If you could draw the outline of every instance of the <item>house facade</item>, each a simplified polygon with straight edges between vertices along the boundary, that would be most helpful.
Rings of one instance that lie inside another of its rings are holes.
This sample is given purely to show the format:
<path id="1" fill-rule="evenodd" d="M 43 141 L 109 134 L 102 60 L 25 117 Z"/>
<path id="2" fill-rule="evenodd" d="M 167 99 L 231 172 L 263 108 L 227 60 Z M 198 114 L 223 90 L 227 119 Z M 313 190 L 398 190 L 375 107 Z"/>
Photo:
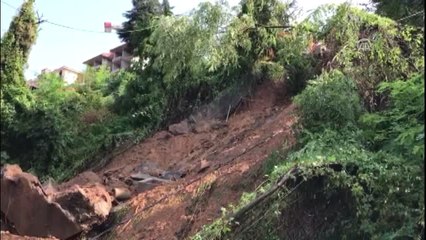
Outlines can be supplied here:
<path id="1" fill-rule="evenodd" d="M 79 71 L 73 69 L 66 66 L 62 66 L 62 67 L 52 70 L 46 68 L 41 71 L 41 74 L 52 73 L 58 74 L 60 78 L 64 81 L 66 85 L 69 85 L 77 82 L 82 75 Z M 32 89 L 34 89 L 38 88 L 38 77 L 34 79 L 32 79 L 27 81 L 27 85 Z"/>
<path id="2" fill-rule="evenodd" d="M 110 50 L 109 52 L 100 54 L 86 61 L 83 63 L 91 67 L 98 68 L 101 66 L 106 66 L 111 72 L 115 72 L 121 69 L 126 69 L 130 67 L 131 62 L 133 58 L 131 51 L 127 44 L 123 44 L 119 46 Z"/>
<path id="3" fill-rule="evenodd" d="M 75 82 L 77 81 L 81 74 L 79 71 L 77 71 L 65 66 L 63 66 L 59 68 L 52 71 L 56 73 L 69 85 L 70 84 L 76 83 Z"/>

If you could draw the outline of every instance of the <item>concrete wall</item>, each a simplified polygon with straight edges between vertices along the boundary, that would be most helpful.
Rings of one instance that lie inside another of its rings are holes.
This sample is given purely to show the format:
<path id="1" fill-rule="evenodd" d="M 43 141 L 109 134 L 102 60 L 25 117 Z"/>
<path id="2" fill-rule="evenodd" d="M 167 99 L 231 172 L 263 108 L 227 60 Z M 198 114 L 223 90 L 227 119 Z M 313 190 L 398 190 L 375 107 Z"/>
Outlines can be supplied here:
<path id="1" fill-rule="evenodd" d="M 66 70 L 62 70 L 62 76 L 61 76 L 64 81 L 68 84 L 73 84 L 78 78 L 78 74 L 74 72 Z"/>

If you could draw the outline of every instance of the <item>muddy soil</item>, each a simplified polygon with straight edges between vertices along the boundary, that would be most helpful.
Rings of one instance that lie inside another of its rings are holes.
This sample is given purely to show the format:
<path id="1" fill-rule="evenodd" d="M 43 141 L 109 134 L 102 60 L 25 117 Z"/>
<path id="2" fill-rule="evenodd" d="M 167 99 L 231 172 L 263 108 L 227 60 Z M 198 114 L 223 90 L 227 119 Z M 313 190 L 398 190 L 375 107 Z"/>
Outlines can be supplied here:
<path id="1" fill-rule="evenodd" d="M 176 136 L 166 131 L 160 132 L 112 159 L 106 166 L 95 172 L 110 191 L 118 187 L 129 188 L 132 192 L 132 198 L 121 204 L 128 204 L 127 215 L 108 234 L 115 236 L 119 239 L 151 239 L 156 240 L 185 239 L 200 230 L 203 225 L 210 223 L 221 214 L 221 208 L 237 202 L 243 192 L 253 191 L 255 187 L 265 180 L 262 171 L 262 164 L 270 153 L 286 145 L 291 145 L 295 142 L 292 127 L 296 120 L 294 113 L 295 108 L 286 97 L 282 83 L 265 82 L 258 87 L 254 96 L 245 100 L 229 118 L 226 122 L 209 124 L 194 131 Z M 165 173 L 175 173 L 176 177 L 167 182 L 159 182 L 148 186 L 129 180 L 129 176 L 139 172 L 160 178 Z M 98 182 L 97 177 L 85 175 L 72 179 L 73 183 L 83 184 L 91 179 Z M 103 234 L 99 239 L 106 238 Z"/>

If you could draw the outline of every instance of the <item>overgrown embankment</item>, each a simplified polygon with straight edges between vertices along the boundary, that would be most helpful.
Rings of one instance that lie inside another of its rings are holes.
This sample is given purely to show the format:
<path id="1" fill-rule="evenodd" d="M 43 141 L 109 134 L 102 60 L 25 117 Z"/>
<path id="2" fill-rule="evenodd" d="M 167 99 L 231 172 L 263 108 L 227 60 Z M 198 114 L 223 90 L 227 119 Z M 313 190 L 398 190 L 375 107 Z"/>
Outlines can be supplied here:
<path id="1" fill-rule="evenodd" d="M 308 86 L 294 99 L 300 117 L 298 143 L 292 151 L 278 152 L 269 158 L 269 184 L 243 198 L 238 206 L 195 235 L 193 239 L 390 239 L 398 238 L 415 239 L 424 236 L 424 144 L 424 113 L 423 30 L 399 25 L 390 20 L 342 5 L 330 11 L 331 16 L 320 25 L 314 12 L 312 26 L 321 27 L 316 36 L 324 41 L 329 48 L 329 59 L 321 75 L 308 82 Z"/>

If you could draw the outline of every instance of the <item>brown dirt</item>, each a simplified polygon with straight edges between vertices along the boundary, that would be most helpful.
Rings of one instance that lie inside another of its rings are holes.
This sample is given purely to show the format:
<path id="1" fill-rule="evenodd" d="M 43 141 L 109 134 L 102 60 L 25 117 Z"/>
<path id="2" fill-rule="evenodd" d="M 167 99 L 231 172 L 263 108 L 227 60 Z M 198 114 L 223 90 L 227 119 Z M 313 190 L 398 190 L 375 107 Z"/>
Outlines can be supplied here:
<path id="1" fill-rule="evenodd" d="M 158 133 L 116 157 L 102 169 L 96 172 L 109 188 L 127 186 L 125 182 L 128 176 L 137 171 L 142 169 L 149 174 L 158 176 L 160 172 L 165 170 L 186 173 L 185 177 L 176 181 L 158 186 L 152 189 L 136 195 L 126 203 L 130 206 L 129 212 L 122 222 L 111 232 L 121 239 L 185 239 L 201 229 L 204 224 L 210 223 L 221 214 L 221 207 L 225 207 L 238 201 L 243 192 L 252 191 L 263 179 L 261 168 L 263 162 L 271 152 L 283 146 L 284 143 L 293 144 L 294 139 L 291 127 L 296 120 L 293 114 L 294 107 L 285 96 L 282 84 L 266 82 L 259 86 L 257 92 L 252 98 L 245 100 L 236 113 L 231 116 L 225 126 L 213 128 L 208 131 L 172 136 L 163 131 Z M 206 170 L 200 171 L 201 161 L 208 162 L 209 166 Z"/>
<path id="2" fill-rule="evenodd" d="M 10 233 L 6 231 L 1 231 L 0 236 L 1 239 L 4 240 L 57 240 L 57 238 L 45 238 L 31 237 L 15 235 Z"/>

